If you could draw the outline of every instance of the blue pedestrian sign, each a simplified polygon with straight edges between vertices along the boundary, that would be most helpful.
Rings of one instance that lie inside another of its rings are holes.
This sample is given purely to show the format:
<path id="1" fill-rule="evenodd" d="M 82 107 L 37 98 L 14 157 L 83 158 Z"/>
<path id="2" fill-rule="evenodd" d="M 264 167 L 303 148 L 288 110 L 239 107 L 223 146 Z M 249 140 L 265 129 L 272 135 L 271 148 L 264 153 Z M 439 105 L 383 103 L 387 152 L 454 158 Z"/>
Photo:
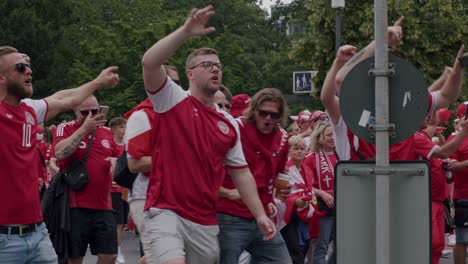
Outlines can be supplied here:
<path id="1" fill-rule="evenodd" d="M 314 89 L 313 83 L 312 80 L 315 76 L 317 72 L 318 71 L 296 71 L 298 72 L 293 72 L 293 93 L 312 93 Z"/>

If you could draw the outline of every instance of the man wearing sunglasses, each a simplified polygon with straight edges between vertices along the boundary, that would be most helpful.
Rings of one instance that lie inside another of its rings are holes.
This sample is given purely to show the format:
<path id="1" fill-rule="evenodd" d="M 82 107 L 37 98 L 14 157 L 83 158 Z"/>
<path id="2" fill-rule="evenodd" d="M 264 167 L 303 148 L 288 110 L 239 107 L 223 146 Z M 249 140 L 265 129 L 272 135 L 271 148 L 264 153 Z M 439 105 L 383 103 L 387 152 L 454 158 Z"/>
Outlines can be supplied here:
<path id="1" fill-rule="evenodd" d="M 89 155 L 86 161 L 86 167 L 90 179 L 86 186 L 80 191 L 69 190 L 70 210 L 70 232 L 68 245 L 69 263 L 74 264 L 81 264 L 89 245 L 92 254 L 98 256 L 98 263 L 115 263 L 118 251 L 117 230 L 116 221 L 112 208 L 111 195 L 112 177 L 109 176 L 112 159 L 118 157 L 121 153 L 120 148 L 115 141 L 112 131 L 104 126 L 106 122 L 104 114 L 98 113 L 99 105 L 95 96 L 91 95 L 75 109 L 76 120 L 60 124 L 57 129 L 54 141 L 55 154 L 60 163 L 61 169 L 65 168 L 74 160 L 83 159 L 90 147 Z"/>
<path id="2" fill-rule="evenodd" d="M 4 46 L 0 48 L 0 97 L 2 101 L 0 105 L 0 132 L 3 139 L 0 144 L 0 160 L 2 169 L 0 173 L 0 186 L 5 186 L 4 190 L 0 192 L 0 205 L 2 209 L 0 213 L 0 240 L 6 244 L 0 248 L 0 259 L 6 263 L 57 263 L 57 257 L 50 241 L 47 230 L 43 222 L 37 190 L 39 175 L 39 158 L 37 148 L 37 140 L 38 124 L 59 113 L 79 104 L 90 94 L 100 88 L 117 84 L 119 78 L 114 72 L 116 68 L 109 68 L 105 70 L 94 80 L 78 88 L 62 91 L 42 100 L 31 100 L 26 98 L 31 96 L 33 91 L 32 82 L 32 71 L 28 57 L 20 53 L 13 47 Z"/>
<path id="3" fill-rule="evenodd" d="M 287 104 L 280 90 L 273 88 L 264 88 L 253 96 L 251 103 L 244 116 L 238 119 L 241 136 L 242 147 L 250 170 L 254 176 L 258 193 L 263 206 L 273 218 L 277 211 L 273 199 L 274 181 L 279 173 L 285 173 L 288 150 L 288 134 L 280 127 L 286 125 L 288 108 Z M 251 254 L 252 263 L 292 263 L 287 248 L 280 232 L 271 240 L 264 240 L 254 217 L 242 200 L 226 196 L 221 194 L 217 204 L 217 215 L 220 228 L 219 240 L 221 251 L 221 264 L 232 264 L 237 263 L 239 257 L 244 250 Z M 235 190 L 236 186 L 229 176 L 225 178 L 222 186 L 226 194 L 226 190 Z M 287 196 L 287 192 L 282 194 Z"/>
<path id="4" fill-rule="evenodd" d="M 218 191 L 221 184 L 226 166 L 242 197 L 255 217 L 258 225 L 266 239 L 271 239 L 277 233 L 274 224 L 266 215 L 255 188 L 255 182 L 248 168 L 243 154 L 237 127 L 235 122 L 229 114 L 215 107 L 214 102 L 214 95 L 221 85 L 223 68 L 215 50 L 207 48 L 198 49 L 189 55 L 186 62 L 186 73 L 189 83 L 188 93 L 167 77 L 166 70 L 162 66 L 185 41 L 194 36 L 202 36 L 214 31 L 214 27 L 207 27 L 208 19 L 215 14 L 212 5 L 201 9 L 193 9 L 184 25 L 155 44 L 145 53 L 142 60 L 145 88 L 158 114 L 158 120 L 155 127 L 154 139 L 153 164 L 149 183 L 147 196 L 144 240 L 152 241 L 143 246 L 149 263 L 217 263 L 219 256 L 219 249 L 217 237 L 218 229 L 215 210 Z"/>

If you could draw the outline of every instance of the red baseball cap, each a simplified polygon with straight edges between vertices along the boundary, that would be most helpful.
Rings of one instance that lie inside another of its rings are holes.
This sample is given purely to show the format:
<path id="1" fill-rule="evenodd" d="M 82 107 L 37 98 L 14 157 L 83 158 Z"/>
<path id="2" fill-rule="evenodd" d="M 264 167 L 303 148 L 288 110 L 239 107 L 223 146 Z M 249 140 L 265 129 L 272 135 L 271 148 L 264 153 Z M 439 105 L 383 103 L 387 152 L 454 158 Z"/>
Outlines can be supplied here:
<path id="1" fill-rule="evenodd" d="M 467 107 L 468 101 L 464 101 L 466 102 L 462 102 L 458 107 L 456 111 L 457 117 L 460 118 L 464 115 L 466 114 Z"/>
<path id="2" fill-rule="evenodd" d="M 239 94 L 232 97 L 232 103 L 231 108 L 229 112 L 233 117 L 237 117 L 242 116 L 244 111 L 249 107 L 251 102 L 251 98 L 246 94 Z"/>

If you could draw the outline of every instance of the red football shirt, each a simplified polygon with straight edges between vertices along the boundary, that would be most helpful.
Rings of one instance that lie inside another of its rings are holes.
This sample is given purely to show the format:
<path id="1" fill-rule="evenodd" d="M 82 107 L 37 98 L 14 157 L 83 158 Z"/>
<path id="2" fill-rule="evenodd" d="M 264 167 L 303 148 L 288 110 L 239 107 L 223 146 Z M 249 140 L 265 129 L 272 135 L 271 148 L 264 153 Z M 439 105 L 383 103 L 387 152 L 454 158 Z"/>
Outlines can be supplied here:
<path id="1" fill-rule="evenodd" d="M 25 100 L 18 106 L 13 106 L 0 101 L 0 137 L 2 138 L 0 145 L 0 186 L 4 187 L 0 194 L 0 225 L 25 224 L 36 223 L 42 221 L 42 217 L 39 199 L 39 185 L 38 180 L 40 176 L 39 163 L 39 155 L 37 141 L 38 123 L 44 122 L 47 111 L 47 102 L 44 100 L 32 101 L 34 100 Z"/>
<path id="2" fill-rule="evenodd" d="M 89 182 L 82 191 L 77 192 L 70 189 L 70 207 L 75 208 L 86 208 L 102 210 L 111 210 L 112 206 L 110 192 L 112 178 L 109 172 L 110 168 L 110 162 L 104 160 L 109 157 L 118 157 L 119 151 L 118 147 L 114 140 L 112 132 L 107 127 L 99 127 L 96 130 L 90 153 L 86 162 L 86 166 L 89 177 Z M 54 145 L 72 135 L 81 125 L 75 121 L 63 123 L 57 127 L 56 136 L 54 140 Z M 80 143 L 76 151 L 69 157 L 65 160 L 59 162 L 61 168 L 66 167 L 72 160 L 84 158 L 88 146 L 91 133 L 88 133 Z"/>
<path id="3" fill-rule="evenodd" d="M 454 190 L 453 199 L 468 199 L 468 168 L 467 168 L 460 172 L 452 172 L 453 176 L 454 184 Z M 468 159 L 468 137 L 466 137 L 456 151 L 456 152 L 450 157 L 459 161 L 464 161 Z M 454 132 L 448 137 L 447 142 L 451 141 L 457 132 Z"/>
<path id="4" fill-rule="evenodd" d="M 242 147 L 250 170 L 255 178 L 257 190 L 261 201 L 266 209 L 269 203 L 274 203 L 273 197 L 274 181 L 279 173 L 284 173 L 286 165 L 288 153 L 288 134 L 282 129 L 276 129 L 273 133 L 266 135 L 261 133 L 253 122 L 246 121 L 245 118 L 240 118 L 240 126 Z M 245 218 L 254 218 L 254 217 L 242 200 L 230 200 L 226 198 L 218 197 L 217 211 Z M 229 176 L 224 178 L 223 187 L 229 189 L 237 189 Z"/>
<path id="5" fill-rule="evenodd" d="M 238 129 L 234 120 L 229 114 L 218 108 L 206 106 L 184 91 L 171 80 L 167 79 L 166 83 L 155 93 L 149 96 L 158 114 L 153 131 L 153 136 L 152 171 L 150 177 L 145 208 L 155 207 L 174 211 L 178 215 L 198 224 L 207 225 L 213 225 L 217 224 L 216 215 L 216 203 L 218 194 L 224 175 L 224 165 L 234 168 L 243 168 L 247 167 L 240 142 Z"/>

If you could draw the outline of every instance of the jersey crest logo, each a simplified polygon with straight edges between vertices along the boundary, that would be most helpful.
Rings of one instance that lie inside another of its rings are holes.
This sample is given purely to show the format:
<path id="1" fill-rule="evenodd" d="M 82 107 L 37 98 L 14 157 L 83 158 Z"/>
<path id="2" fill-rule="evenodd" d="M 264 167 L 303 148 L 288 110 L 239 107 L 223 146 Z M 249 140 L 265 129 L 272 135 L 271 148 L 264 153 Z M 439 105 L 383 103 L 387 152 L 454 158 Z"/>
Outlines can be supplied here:
<path id="1" fill-rule="evenodd" d="M 107 139 L 103 139 L 101 142 L 102 146 L 108 149 L 110 149 L 110 144 L 108 140 Z"/>
<path id="2" fill-rule="evenodd" d="M 7 118 L 12 119 L 13 117 L 13 115 L 8 113 L 6 115 Z"/>
<path id="3" fill-rule="evenodd" d="M 228 125 L 224 122 L 222 121 L 218 121 L 218 123 L 217 124 L 219 129 L 223 134 L 227 135 L 229 133 L 229 129 Z"/>
<path id="4" fill-rule="evenodd" d="M 34 124 L 35 123 L 34 121 L 34 117 L 30 114 L 32 113 L 27 112 L 25 113 L 26 119 L 26 123 L 30 124 Z"/>

